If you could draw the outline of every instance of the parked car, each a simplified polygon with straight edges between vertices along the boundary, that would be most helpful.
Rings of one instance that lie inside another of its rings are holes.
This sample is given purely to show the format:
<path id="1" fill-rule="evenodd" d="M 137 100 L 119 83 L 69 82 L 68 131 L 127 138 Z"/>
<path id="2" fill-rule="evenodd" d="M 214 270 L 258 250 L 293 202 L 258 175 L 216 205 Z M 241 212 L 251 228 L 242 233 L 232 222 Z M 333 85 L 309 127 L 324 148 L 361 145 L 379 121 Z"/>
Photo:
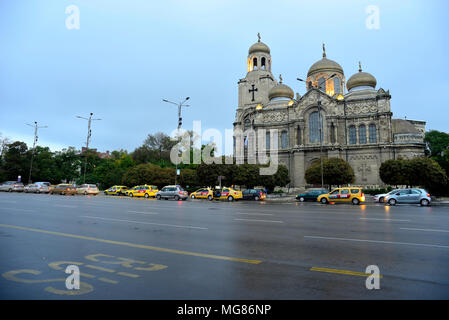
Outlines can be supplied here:
<path id="1" fill-rule="evenodd" d="M 231 188 L 227 187 L 223 187 L 222 190 L 218 189 L 214 191 L 213 198 L 213 200 L 227 200 L 231 202 L 231 201 L 238 200 L 243 198 L 242 191 L 238 191 L 234 190 Z"/>
<path id="2" fill-rule="evenodd" d="M 126 190 L 127 192 L 128 188 L 127 186 L 123 186 L 115 185 L 104 191 L 105 196 L 106 195 L 126 195 Z"/>
<path id="3" fill-rule="evenodd" d="M 136 186 L 126 192 L 126 196 L 127 195 L 131 197 L 137 196 L 141 196 L 147 198 L 152 197 L 156 197 L 156 193 L 158 192 L 157 186 L 151 185 L 142 185 L 140 186 Z"/>
<path id="4" fill-rule="evenodd" d="M 74 185 L 72 184 L 57 184 L 50 192 L 50 194 L 72 195 L 75 195 L 76 193 L 76 189 Z"/>
<path id="5" fill-rule="evenodd" d="M 385 203 L 389 205 L 393 206 L 397 204 L 419 204 L 422 206 L 430 206 L 431 202 L 431 196 L 426 190 L 422 189 L 414 188 L 404 189 L 397 190 L 389 195 L 385 197 Z"/>
<path id="6" fill-rule="evenodd" d="M 161 190 L 156 193 L 156 197 L 158 200 L 165 199 L 173 198 L 175 200 L 180 200 L 180 199 L 184 201 L 188 198 L 188 192 L 178 185 L 177 186 L 173 185 L 168 186 L 164 187 Z"/>
<path id="7" fill-rule="evenodd" d="M 266 198 L 266 194 L 264 190 L 260 189 L 247 189 L 242 192 L 242 200 L 254 200 L 256 201 L 263 200 Z"/>
<path id="8" fill-rule="evenodd" d="M 321 202 L 322 204 L 326 204 L 330 202 L 340 203 L 345 202 L 350 202 L 355 205 L 357 205 L 365 201 L 365 197 L 362 188 L 358 187 L 346 187 L 342 188 L 337 188 L 333 190 L 329 193 L 323 194 L 318 196 L 317 201 Z"/>
<path id="9" fill-rule="evenodd" d="M 213 196 L 213 190 L 210 188 L 203 188 L 196 190 L 197 191 L 191 193 L 190 196 L 193 199 L 197 198 L 200 199 L 206 199 L 212 200 Z"/>
<path id="10" fill-rule="evenodd" d="M 39 186 L 39 189 L 35 191 L 37 192 L 35 193 L 49 193 L 52 188 L 50 183 L 48 182 L 36 182 L 35 184 Z"/>
<path id="11" fill-rule="evenodd" d="M 373 199 L 375 202 L 384 203 L 384 200 L 386 196 L 391 194 L 397 191 L 399 189 L 395 189 L 387 193 L 382 194 L 378 194 L 374 195 Z"/>
<path id="12" fill-rule="evenodd" d="M 311 189 L 306 192 L 301 194 L 298 194 L 295 199 L 301 202 L 310 201 L 317 201 L 318 196 L 328 193 L 330 192 L 326 189 Z"/>
<path id="13" fill-rule="evenodd" d="M 99 189 L 98 188 L 95 184 L 82 184 L 76 188 L 76 192 L 77 194 L 92 195 L 96 195 L 99 193 Z"/>
<path id="14" fill-rule="evenodd" d="M 23 192 L 24 190 L 24 185 L 22 182 L 12 181 L 8 181 L 3 183 L 0 185 L 0 190 L 3 191 L 11 192 L 14 191 L 19 192 Z"/>
<path id="15" fill-rule="evenodd" d="M 40 187 L 36 184 L 29 184 L 24 187 L 24 192 L 27 193 L 36 193 L 36 190 L 40 189 L 38 188 Z"/>

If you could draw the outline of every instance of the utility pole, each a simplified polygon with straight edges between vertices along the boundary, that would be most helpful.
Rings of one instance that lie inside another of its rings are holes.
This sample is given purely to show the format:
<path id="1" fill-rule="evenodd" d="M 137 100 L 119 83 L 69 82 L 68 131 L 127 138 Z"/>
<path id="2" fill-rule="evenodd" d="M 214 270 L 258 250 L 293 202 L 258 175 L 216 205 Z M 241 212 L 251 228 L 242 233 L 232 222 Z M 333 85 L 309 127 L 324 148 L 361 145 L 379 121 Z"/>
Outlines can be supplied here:
<path id="1" fill-rule="evenodd" d="M 41 128 L 48 128 L 48 126 L 38 126 L 38 124 L 35 120 L 34 125 L 32 125 L 27 123 L 26 125 L 33 127 L 34 127 L 34 136 L 33 149 L 31 158 L 29 175 L 28 184 L 30 184 L 32 180 L 31 179 L 32 169 L 34 156 L 35 154 L 35 150 L 36 144 L 38 140 L 38 129 Z"/>
<path id="2" fill-rule="evenodd" d="M 188 107 L 191 105 L 186 105 L 183 103 L 188 102 L 186 101 L 190 99 L 190 97 L 186 97 L 183 102 L 177 103 L 173 102 L 166 99 L 162 99 L 162 101 L 168 103 L 176 105 L 178 108 L 178 121 L 177 132 L 178 136 L 179 136 L 182 124 L 182 107 Z M 175 185 L 177 185 L 177 177 L 178 173 L 177 164 L 176 162 L 175 182 Z"/>
<path id="3" fill-rule="evenodd" d="M 91 122 L 97 120 L 103 120 L 99 118 L 95 119 L 92 119 L 93 113 L 90 113 L 90 114 L 89 118 L 81 117 L 82 116 L 77 116 L 77 118 L 83 119 L 88 121 L 88 132 L 86 142 L 86 151 L 84 168 L 83 185 L 85 182 L 86 173 L 87 165 L 87 160 L 89 145 L 90 140 L 91 136 Z"/>

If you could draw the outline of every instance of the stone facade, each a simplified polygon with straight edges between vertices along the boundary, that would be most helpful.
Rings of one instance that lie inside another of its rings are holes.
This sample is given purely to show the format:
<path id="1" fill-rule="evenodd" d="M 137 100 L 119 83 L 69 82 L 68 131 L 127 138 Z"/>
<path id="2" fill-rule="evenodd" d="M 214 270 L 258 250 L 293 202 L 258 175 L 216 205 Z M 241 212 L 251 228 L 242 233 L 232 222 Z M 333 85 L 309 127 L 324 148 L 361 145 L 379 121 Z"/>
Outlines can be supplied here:
<path id="1" fill-rule="evenodd" d="M 346 160 L 354 169 L 356 185 L 372 188 L 384 185 L 379 177 L 379 167 L 386 159 L 409 158 L 424 155 L 425 145 L 423 141 L 425 129 L 425 121 L 394 119 L 390 104 L 391 94 L 381 88 L 376 90 L 376 81 L 373 76 L 359 69 L 359 73 L 352 76 L 347 83 L 349 92 L 345 90 L 345 78 L 343 70 L 337 62 L 327 59 L 324 49 L 322 58 L 309 69 L 308 77 L 305 81 L 307 90 L 304 96 L 294 95 L 291 89 L 273 76 L 271 72 L 271 59 L 269 48 L 260 41 L 251 47 L 248 56 L 248 74 L 238 82 L 239 97 L 234 126 L 234 132 L 242 131 L 245 140 L 248 131 L 257 132 L 262 129 L 267 131 L 278 129 L 279 162 L 287 166 L 290 174 L 292 188 L 304 188 L 306 184 L 304 177 L 305 170 L 316 160 L 320 158 L 320 153 L 325 157 L 337 157 Z M 261 65 L 261 56 L 269 65 Z M 269 142 L 262 142 L 268 147 Z M 320 119 L 322 126 L 320 130 Z"/>

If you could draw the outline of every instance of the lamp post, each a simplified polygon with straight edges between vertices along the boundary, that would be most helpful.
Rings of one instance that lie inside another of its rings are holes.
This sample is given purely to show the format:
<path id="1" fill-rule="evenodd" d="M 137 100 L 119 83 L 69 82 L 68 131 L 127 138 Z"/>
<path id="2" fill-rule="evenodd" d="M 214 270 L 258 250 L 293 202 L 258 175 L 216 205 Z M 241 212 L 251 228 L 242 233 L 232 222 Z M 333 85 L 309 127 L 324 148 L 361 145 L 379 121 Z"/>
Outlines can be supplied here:
<path id="1" fill-rule="evenodd" d="M 29 175 L 28 184 L 32 183 L 31 182 L 31 178 L 33 162 L 35 151 L 36 144 L 38 140 L 38 129 L 41 128 L 48 128 L 48 126 L 38 126 L 38 124 L 35 120 L 34 125 L 32 125 L 27 123 L 26 125 L 33 127 L 34 127 L 34 136 L 33 149 L 31 158 Z"/>
<path id="2" fill-rule="evenodd" d="M 322 154 L 323 144 L 323 124 L 321 114 L 321 102 L 320 95 L 319 93 L 317 102 L 318 108 L 319 131 L 320 141 L 320 157 L 321 177 L 321 187 L 323 190 L 324 186 L 324 177 L 323 158 Z M 331 75 L 331 76 L 324 80 L 324 85 L 329 80 L 335 77 L 337 75 L 335 74 Z M 300 78 L 297 78 L 298 81 L 306 83 L 306 81 Z M 319 87 L 317 87 L 320 91 Z"/>
<path id="3" fill-rule="evenodd" d="M 186 97 L 184 100 L 184 101 L 177 103 L 170 101 L 166 99 L 162 99 L 163 102 L 169 103 L 177 106 L 178 108 L 178 120 L 177 133 L 179 137 L 179 132 L 181 128 L 182 124 L 182 107 L 188 107 L 191 105 L 187 105 L 185 104 L 190 98 L 191 97 Z M 177 177 L 178 173 L 177 164 L 176 162 L 175 182 L 175 185 L 177 185 Z"/>
<path id="4" fill-rule="evenodd" d="M 87 160 L 89 144 L 91 136 L 91 123 L 92 121 L 101 120 L 100 118 L 92 119 L 93 113 L 90 113 L 89 118 L 82 117 L 80 116 L 75 116 L 78 118 L 83 119 L 88 121 L 88 132 L 86 142 L 86 152 L 84 170 L 83 181 L 83 185 L 85 182 L 86 173 L 87 165 Z"/>

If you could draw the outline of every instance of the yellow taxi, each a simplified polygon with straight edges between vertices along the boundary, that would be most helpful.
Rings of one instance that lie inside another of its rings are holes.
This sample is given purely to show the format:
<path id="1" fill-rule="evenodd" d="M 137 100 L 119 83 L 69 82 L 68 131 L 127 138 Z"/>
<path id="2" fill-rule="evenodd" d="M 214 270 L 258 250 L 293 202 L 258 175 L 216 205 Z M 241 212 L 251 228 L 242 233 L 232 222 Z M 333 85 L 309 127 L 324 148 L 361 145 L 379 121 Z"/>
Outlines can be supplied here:
<path id="1" fill-rule="evenodd" d="M 121 186 L 115 185 L 104 191 L 104 194 L 107 195 L 124 195 L 128 189 L 128 187 L 126 186 Z"/>
<path id="2" fill-rule="evenodd" d="M 190 196 L 193 199 L 197 198 L 200 199 L 206 199 L 212 200 L 213 196 L 213 190 L 209 188 L 203 188 L 196 190 L 197 191 L 191 193 Z"/>
<path id="3" fill-rule="evenodd" d="M 151 197 L 155 197 L 157 192 L 158 192 L 157 186 L 151 185 L 139 185 L 141 186 L 136 186 L 126 192 L 126 195 L 132 197 L 137 196 L 141 196 L 147 198 Z"/>
<path id="4" fill-rule="evenodd" d="M 337 203 L 350 202 L 355 205 L 361 204 L 360 203 L 365 201 L 365 196 L 361 187 L 344 187 L 342 188 L 337 188 L 328 193 L 318 196 L 317 201 L 321 202 L 322 204 L 326 204 L 330 202 Z"/>
<path id="5" fill-rule="evenodd" d="M 223 187 L 222 190 L 215 190 L 213 196 L 211 200 L 225 200 L 232 201 L 242 199 L 243 197 L 242 191 L 237 191 L 231 188 L 227 187 Z"/>

